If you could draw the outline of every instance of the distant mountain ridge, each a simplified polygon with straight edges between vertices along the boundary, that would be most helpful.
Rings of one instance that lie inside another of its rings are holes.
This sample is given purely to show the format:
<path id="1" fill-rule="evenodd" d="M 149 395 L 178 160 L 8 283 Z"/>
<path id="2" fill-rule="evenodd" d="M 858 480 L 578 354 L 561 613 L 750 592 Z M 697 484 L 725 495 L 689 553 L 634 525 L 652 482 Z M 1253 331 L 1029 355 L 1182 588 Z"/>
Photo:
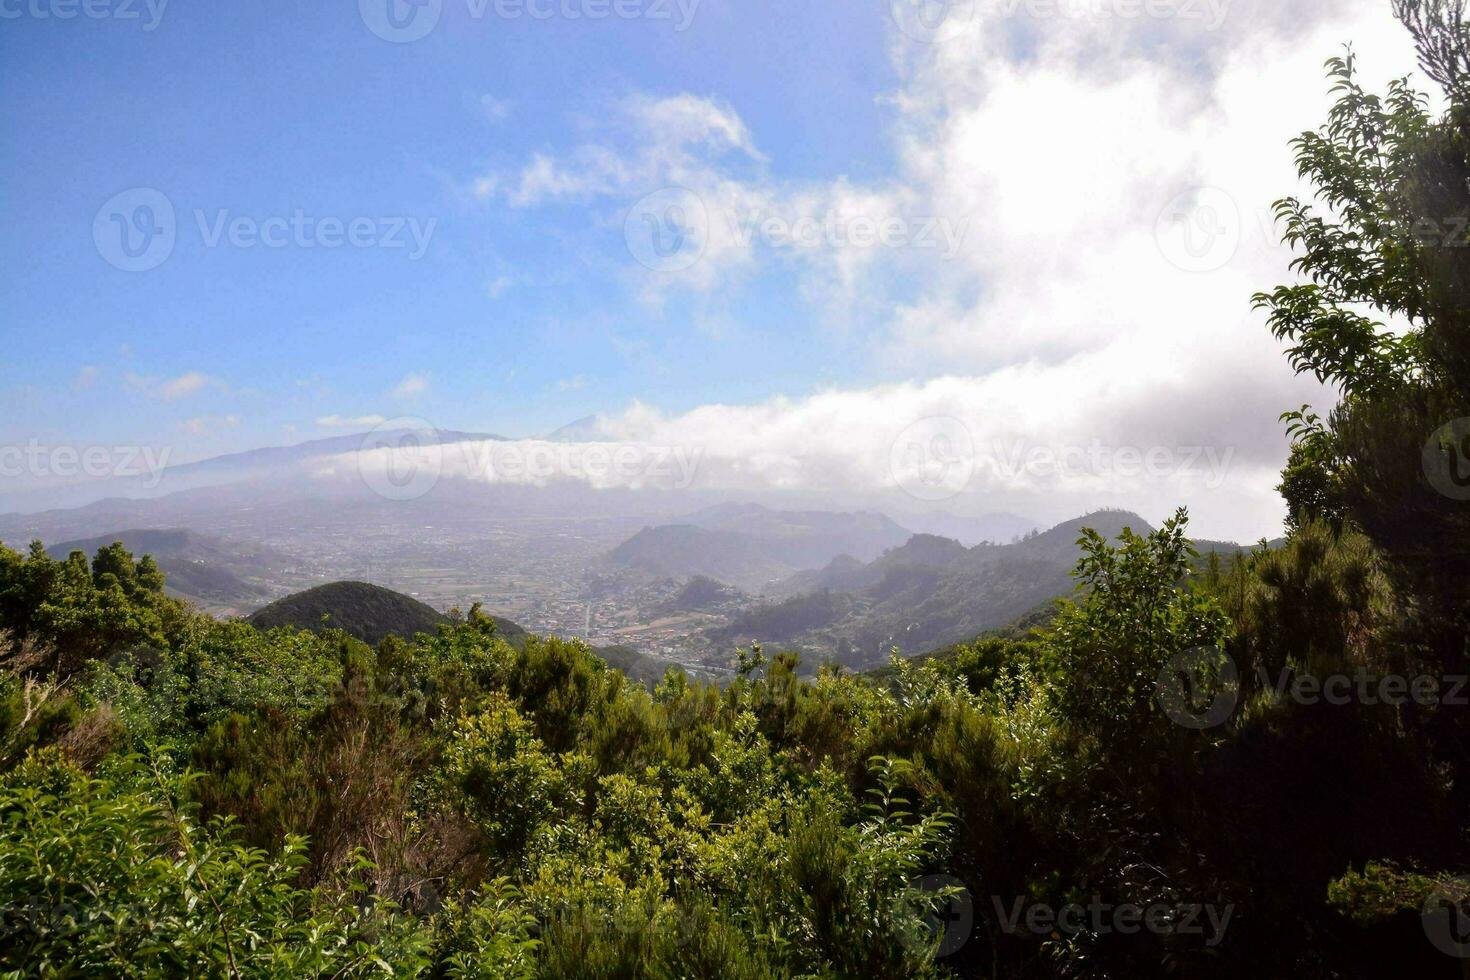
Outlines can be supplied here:
<path id="1" fill-rule="evenodd" d="M 756 640 L 792 645 L 816 656 L 834 658 L 853 667 L 880 664 L 894 645 L 907 654 L 919 654 L 1004 627 L 1076 589 L 1071 573 L 1081 552 L 1076 543 L 1086 527 L 1113 541 L 1127 528 L 1144 535 L 1155 529 L 1141 516 L 1127 511 L 1104 510 L 1080 517 L 1007 545 L 982 544 L 968 549 L 958 542 L 921 534 L 864 565 L 842 556 L 819 571 L 796 574 L 772 591 L 787 598 L 745 610 L 726 627 L 709 632 L 713 641 L 743 645 Z M 1223 551 L 1240 547 L 1221 542 L 1202 542 L 1203 550 Z"/>
<path id="2" fill-rule="evenodd" d="M 546 441 L 557 442 L 593 442 L 606 441 L 607 437 L 601 430 L 599 418 L 593 414 L 575 420 L 552 431 L 544 437 Z"/>
<path id="3" fill-rule="evenodd" d="M 609 553 L 608 560 L 615 565 L 638 570 L 653 576 L 668 578 L 704 577 L 752 591 L 793 571 L 794 567 L 769 555 L 757 540 L 735 532 L 710 530 L 692 525 L 666 525 L 657 527 L 646 527 Z"/>
<path id="4" fill-rule="evenodd" d="M 911 533 L 884 515 L 864 512 L 781 511 L 756 504 L 718 504 L 689 515 L 679 523 L 645 528 L 610 552 L 608 560 L 616 566 L 637 569 L 654 576 L 676 578 L 705 577 L 749 591 L 759 591 L 803 569 L 819 568 L 844 553 L 858 560 L 869 560 L 906 541 Z"/>
<path id="5" fill-rule="evenodd" d="M 48 555 L 63 560 L 73 551 L 80 551 L 90 557 L 100 549 L 119 541 L 135 556 L 152 555 L 165 575 L 167 591 L 215 613 L 258 606 L 272 597 L 261 581 L 287 559 L 264 546 L 197 533 L 186 529 L 131 529 L 55 544 L 47 549 Z"/>
<path id="6" fill-rule="evenodd" d="M 284 446 L 268 447 L 217 456 L 191 463 L 168 467 L 166 474 L 188 474 L 220 470 L 243 469 L 294 463 L 305 460 L 354 452 L 363 449 L 398 446 L 411 437 L 421 445 L 450 444 L 458 442 L 488 440 L 503 441 L 505 437 L 484 433 L 473 433 L 451 430 L 402 428 L 389 430 L 372 430 L 349 435 L 327 437 Z"/>
<path id="7" fill-rule="evenodd" d="M 504 436 L 427 428 L 396 428 L 320 438 L 289 445 L 266 447 L 221 455 L 191 462 L 163 466 L 160 472 L 122 476 L 43 489 L 25 489 L 0 496 L 0 515 L 78 508 L 113 499 L 126 500 L 154 499 L 181 491 L 246 482 L 263 477 L 280 478 L 286 474 L 294 474 L 313 461 L 373 448 L 403 445 L 410 440 L 420 445 L 440 445 L 471 441 L 504 441 Z"/>
<path id="8" fill-rule="evenodd" d="M 967 546 L 988 542 L 1000 544 L 1010 543 L 1025 535 L 1045 528 L 1030 518 L 1007 512 L 989 512 L 976 515 L 963 515 L 940 511 L 913 513 L 899 511 L 894 516 L 897 521 L 915 532 L 956 540 Z"/>

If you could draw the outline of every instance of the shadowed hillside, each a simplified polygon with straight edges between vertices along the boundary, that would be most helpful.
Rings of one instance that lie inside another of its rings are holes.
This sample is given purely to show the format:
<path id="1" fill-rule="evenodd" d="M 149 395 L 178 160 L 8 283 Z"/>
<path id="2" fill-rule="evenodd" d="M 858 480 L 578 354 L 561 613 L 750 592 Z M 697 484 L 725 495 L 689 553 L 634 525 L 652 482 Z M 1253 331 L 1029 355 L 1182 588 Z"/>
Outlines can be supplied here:
<path id="1" fill-rule="evenodd" d="M 388 589 L 362 582 L 338 582 L 320 586 L 284 598 L 263 607 L 245 620 L 260 629 L 293 626 L 305 629 L 336 628 L 375 646 L 391 633 L 407 639 L 419 633 L 433 633 L 440 624 L 450 622 L 448 617 L 416 599 Z M 497 621 L 505 638 L 510 639 L 506 626 L 524 635 L 519 627 L 504 621 Z"/>
<path id="2" fill-rule="evenodd" d="M 279 599 L 248 617 L 245 621 L 262 630 L 288 626 L 315 631 L 324 628 L 340 629 L 375 646 L 390 634 L 409 639 L 420 633 L 434 634 L 439 626 L 453 622 L 450 617 L 411 597 L 379 586 L 360 582 L 335 582 Z M 670 664 L 625 646 L 591 647 L 592 652 L 607 663 L 640 683 L 656 683 Z M 502 617 L 489 616 L 496 626 L 497 635 L 516 649 L 524 649 L 529 633 L 518 624 Z"/>
<path id="3" fill-rule="evenodd" d="M 819 572 L 797 573 L 772 590 L 788 598 L 746 610 L 726 627 L 710 633 L 713 641 L 737 645 L 758 640 L 792 646 L 815 658 L 832 658 L 851 667 L 882 664 L 894 646 L 910 656 L 961 642 L 1033 615 L 1043 618 L 1052 599 L 1074 592 L 1072 570 L 1081 553 L 1078 543 L 1084 528 L 1094 529 L 1107 540 L 1116 540 L 1126 527 L 1142 535 L 1154 530 L 1141 516 L 1127 511 L 1102 510 L 1006 545 L 981 544 L 969 549 L 954 540 L 919 534 L 866 565 L 842 555 Z M 1210 541 L 1206 550 L 1223 551 L 1237 547 Z"/>

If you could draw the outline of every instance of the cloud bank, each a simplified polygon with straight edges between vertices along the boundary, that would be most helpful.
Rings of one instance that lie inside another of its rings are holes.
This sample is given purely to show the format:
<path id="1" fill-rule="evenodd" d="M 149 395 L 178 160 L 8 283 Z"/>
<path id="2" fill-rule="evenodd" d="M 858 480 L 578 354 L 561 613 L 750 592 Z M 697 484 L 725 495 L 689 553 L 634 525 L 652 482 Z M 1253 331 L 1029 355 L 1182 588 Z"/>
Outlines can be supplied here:
<path id="1" fill-rule="evenodd" d="M 1322 121 L 1329 101 L 1321 63 L 1352 41 L 1371 84 L 1414 70 L 1410 43 L 1382 0 L 1220 2 L 954 3 L 947 22 L 912 21 L 907 0 L 896 0 L 890 52 L 903 84 L 889 96 L 893 113 L 894 177 L 878 184 L 782 180 L 733 105 L 691 95 L 629 98 L 607 130 L 562 156 L 537 155 L 516 172 L 482 175 L 479 193 L 521 210 L 563 201 L 606 202 L 624 210 L 631 286 L 648 303 L 677 293 L 733 295 L 774 265 L 794 271 L 812 308 L 862 331 L 876 358 L 920 380 L 664 414 L 637 403 L 598 421 L 612 442 L 701 447 L 703 479 L 748 487 L 877 494 L 902 491 L 936 506 L 1015 510 L 1060 518 L 1068 507 L 1116 503 L 1157 518 L 1179 503 L 1192 507 L 1196 533 L 1251 538 L 1278 530 L 1284 513 L 1273 489 L 1287 446 L 1276 416 L 1305 402 L 1330 404 L 1332 393 L 1292 374 L 1248 298 L 1291 277 L 1269 215 L 1273 199 L 1301 192 L 1287 143 Z M 1214 469 L 1120 466 L 1117 451 L 1176 460 L 1213 451 Z M 1015 465 L 1017 447 L 1070 460 L 1065 466 Z"/>

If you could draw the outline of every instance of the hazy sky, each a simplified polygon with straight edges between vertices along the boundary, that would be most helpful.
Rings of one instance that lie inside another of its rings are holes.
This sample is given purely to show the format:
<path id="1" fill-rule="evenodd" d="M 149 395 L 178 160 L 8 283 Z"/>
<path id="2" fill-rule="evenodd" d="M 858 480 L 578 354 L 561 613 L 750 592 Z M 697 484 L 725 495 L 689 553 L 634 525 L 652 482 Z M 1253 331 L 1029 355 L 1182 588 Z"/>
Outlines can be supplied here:
<path id="1" fill-rule="evenodd" d="M 0 0 L 0 147 L 1 443 L 168 445 L 176 461 L 366 428 L 382 418 L 411 415 L 442 427 L 529 437 L 596 413 L 599 439 L 700 446 L 734 487 L 913 491 L 903 446 L 961 452 L 965 478 L 941 504 L 963 510 L 1012 509 L 1044 519 L 1103 504 L 1129 505 L 1152 517 L 1187 502 L 1199 534 L 1251 538 L 1279 527 L 1282 507 L 1271 489 L 1285 451 L 1278 413 L 1328 396 L 1291 374 L 1248 299 L 1287 275 L 1269 223 L 1269 202 L 1296 187 L 1287 139 L 1321 121 L 1327 101 L 1321 62 L 1353 41 L 1373 85 L 1414 67 L 1387 0 L 957 0 L 949 5 L 738 0 L 366 0 L 316 5 Z"/>

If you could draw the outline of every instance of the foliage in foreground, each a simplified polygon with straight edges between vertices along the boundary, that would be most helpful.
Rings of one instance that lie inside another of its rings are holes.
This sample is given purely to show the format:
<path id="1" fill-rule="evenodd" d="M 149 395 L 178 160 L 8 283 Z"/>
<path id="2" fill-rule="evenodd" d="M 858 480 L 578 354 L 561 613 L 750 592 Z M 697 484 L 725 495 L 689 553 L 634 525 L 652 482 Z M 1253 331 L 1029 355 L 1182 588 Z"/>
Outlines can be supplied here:
<path id="1" fill-rule="evenodd" d="M 631 683 L 576 643 L 534 638 L 513 649 L 478 610 L 410 643 L 390 637 L 375 650 L 342 634 L 258 630 L 196 616 L 149 587 L 133 591 L 114 650 L 104 658 L 74 650 L 69 622 L 100 610 L 7 618 L 11 670 L 0 693 L 7 772 L 0 781 L 0 967 L 18 975 L 647 977 L 1230 976 L 1259 963 L 1324 976 L 1361 975 L 1365 965 L 1434 953 L 1403 916 L 1460 858 L 1462 817 L 1449 786 L 1462 761 L 1433 744 L 1437 706 L 1380 711 L 1283 703 L 1248 672 L 1232 720 L 1212 729 L 1181 727 L 1157 686 L 1179 653 L 1204 647 L 1227 651 L 1241 664 L 1277 663 L 1279 635 L 1311 639 L 1295 668 L 1354 665 L 1388 647 L 1360 643 L 1362 628 L 1388 637 L 1394 597 L 1360 538 L 1313 524 L 1280 550 L 1194 578 L 1181 514 L 1149 536 L 1083 537 L 1079 597 L 1029 640 L 985 639 L 923 664 L 897 660 L 881 681 L 829 669 L 804 680 L 792 656 L 742 652 L 739 679 L 721 690 L 671 671 L 653 691 Z M 1154 909 L 1155 927 L 1126 933 L 1105 917 L 1036 930 L 1014 911 L 1090 906 Z M 0 551 L 0 597 L 32 581 L 67 582 L 45 555 Z M 96 588 L 41 596 L 47 610 L 117 599 Z M 1216 932 L 1187 928 L 1202 908 L 1217 916 Z M 109 552 L 104 561 L 127 576 L 131 557 Z"/>

